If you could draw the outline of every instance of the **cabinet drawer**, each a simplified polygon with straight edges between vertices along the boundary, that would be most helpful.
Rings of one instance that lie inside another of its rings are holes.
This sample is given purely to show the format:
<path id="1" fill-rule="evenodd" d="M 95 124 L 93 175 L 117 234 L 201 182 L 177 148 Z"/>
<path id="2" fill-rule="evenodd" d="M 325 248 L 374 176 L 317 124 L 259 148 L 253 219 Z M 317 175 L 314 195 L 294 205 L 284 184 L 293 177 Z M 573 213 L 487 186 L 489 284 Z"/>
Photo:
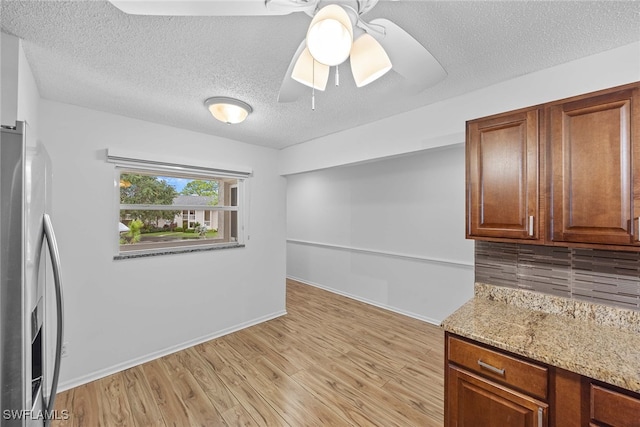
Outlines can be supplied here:
<path id="1" fill-rule="evenodd" d="M 536 365 L 500 352 L 496 351 L 449 336 L 448 341 L 448 360 L 473 372 L 477 373 L 541 399 L 546 400 L 548 395 L 548 369 L 543 366 Z"/>
<path id="2" fill-rule="evenodd" d="M 591 401 L 591 420 L 596 426 L 603 425 L 621 427 L 640 427 L 640 399 L 635 398 L 591 383 L 590 395 Z"/>

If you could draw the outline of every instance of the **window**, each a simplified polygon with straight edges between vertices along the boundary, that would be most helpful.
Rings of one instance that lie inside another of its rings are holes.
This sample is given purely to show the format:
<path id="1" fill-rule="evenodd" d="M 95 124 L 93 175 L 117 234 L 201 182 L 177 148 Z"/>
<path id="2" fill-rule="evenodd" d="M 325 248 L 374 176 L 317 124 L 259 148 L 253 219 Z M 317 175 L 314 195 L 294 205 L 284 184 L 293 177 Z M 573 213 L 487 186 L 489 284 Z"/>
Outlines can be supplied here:
<path id="1" fill-rule="evenodd" d="M 116 161 L 111 156 L 107 158 L 116 164 L 116 181 L 118 192 L 117 211 L 118 219 L 117 223 L 118 229 L 114 233 L 117 238 L 118 256 L 127 257 L 139 255 L 181 252 L 202 249 L 243 245 L 243 228 L 240 201 L 245 177 L 238 177 L 228 171 L 211 170 L 203 171 L 199 168 L 180 166 L 179 172 L 167 167 L 167 163 L 140 164 L 136 161 Z"/>

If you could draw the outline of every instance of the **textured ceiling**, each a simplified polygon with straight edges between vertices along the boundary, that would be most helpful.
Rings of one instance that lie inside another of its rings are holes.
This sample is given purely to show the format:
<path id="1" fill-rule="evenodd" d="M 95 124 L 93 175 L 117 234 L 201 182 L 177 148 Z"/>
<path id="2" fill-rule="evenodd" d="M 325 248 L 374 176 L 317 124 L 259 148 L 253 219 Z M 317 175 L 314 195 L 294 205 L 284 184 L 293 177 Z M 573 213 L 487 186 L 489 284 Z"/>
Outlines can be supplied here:
<path id="1" fill-rule="evenodd" d="M 329 84 L 325 92 L 316 92 L 316 110 L 311 111 L 311 94 L 291 103 L 277 103 L 278 92 L 291 58 L 304 36 L 311 18 L 302 12 L 283 16 L 198 17 L 131 16 L 103 1 L 61 1 L 2 0 L 1 21 L 3 31 L 22 38 L 25 52 L 43 98 L 229 138 L 253 144 L 281 148 L 367 123 L 528 73 L 640 40 L 640 2 L 588 1 L 381 1 L 364 19 L 387 18 L 399 25 L 426 47 L 440 62 L 449 74 L 444 81 L 418 94 L 402 93 L 402 77 L 392 72 L 363 88 L 356 88 L 347 65 L 341 66 L 340 87 Z M 228 96 L 241 99 L 252 105 L 255 112 L 241 125 L 226 125 L 213 119 L 202 103 L 210 96 Z"/>

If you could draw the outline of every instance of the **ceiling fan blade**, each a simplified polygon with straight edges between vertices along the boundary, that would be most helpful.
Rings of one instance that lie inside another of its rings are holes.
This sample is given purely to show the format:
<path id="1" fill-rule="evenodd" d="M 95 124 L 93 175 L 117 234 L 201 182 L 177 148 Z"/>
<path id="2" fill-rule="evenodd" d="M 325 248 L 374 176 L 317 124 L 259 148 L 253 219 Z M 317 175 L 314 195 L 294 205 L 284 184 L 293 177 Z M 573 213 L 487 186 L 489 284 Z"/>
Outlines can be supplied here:
<path id="1" fill-rule="evenodd" d="M 306 38 L 301 43 L 294 55 L 285 74 L 278 96 L 278 102 L 291 102 L 295 101 L 307 91 L 308 93 L 308 88 L 305 86 L 297 82 L 291 77 L 293 69 L 298 58 L 306 47 Z"/>
<path id="2" fill-rule="evenodd" d="M 182 0 L 108 0 L 116 7 L 127 14 L 143 15 L 186 16 L 252 16 L 275 15 L 285 15 L 302 10 L 302 6 L 309 7 L 308 2 L 299 0 Z"/>
<path id="3" fill-rule="evenodd" d="M 375 7 L 375 5 L 380 1 L 378 0 L 359 0 L 358 3 L 358 13 L 360 16 L 366 13 Z"/>
<path id="4" fill-rule="evenodd" d="M 267 9 L 274 12 L 281 11 L 286 14 L 294 12 L 301 12 L 312 13 L 316 10 L 317 5 L 320 0 L 263 0 L 266 5 Z"/>
<path id="5" fill-rule="evenodd" d="M 380 18 L 371 21 L 365 25 L 365 30 L 383 46 L 392 64 L 393 70 L 405 78 L 412 91 L 418 93 L 434 85 L 444 79 L 447 73 L 434 56 L 416 40 L 404 30 L 394 23 L 386 19 Z M 379 27 L 383 27 L 383 31 L 378 31 Z"/>

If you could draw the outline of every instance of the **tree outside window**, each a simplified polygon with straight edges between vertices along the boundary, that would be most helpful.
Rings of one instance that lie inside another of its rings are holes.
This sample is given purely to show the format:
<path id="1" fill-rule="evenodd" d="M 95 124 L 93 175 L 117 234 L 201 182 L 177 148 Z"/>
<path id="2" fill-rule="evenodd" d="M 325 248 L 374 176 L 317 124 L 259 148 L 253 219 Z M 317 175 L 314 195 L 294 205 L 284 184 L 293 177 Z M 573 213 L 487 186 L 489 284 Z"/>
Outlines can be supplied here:
<path id="1" fill-rule="evenodd" d="M 204 179 L 178 175 L 166 176 L 145 171 L 124 170 L 120 172 L 119 199 L 119 221 L 126 231 L 119 231 L 120 251 L 155 249 L 197 244 L 237 243 L 236 224 L 229 221 L 238 208 L 229 201 L 230 187 L 237 187 L 239 180 L 235 178 L 218 178 Z"/>

